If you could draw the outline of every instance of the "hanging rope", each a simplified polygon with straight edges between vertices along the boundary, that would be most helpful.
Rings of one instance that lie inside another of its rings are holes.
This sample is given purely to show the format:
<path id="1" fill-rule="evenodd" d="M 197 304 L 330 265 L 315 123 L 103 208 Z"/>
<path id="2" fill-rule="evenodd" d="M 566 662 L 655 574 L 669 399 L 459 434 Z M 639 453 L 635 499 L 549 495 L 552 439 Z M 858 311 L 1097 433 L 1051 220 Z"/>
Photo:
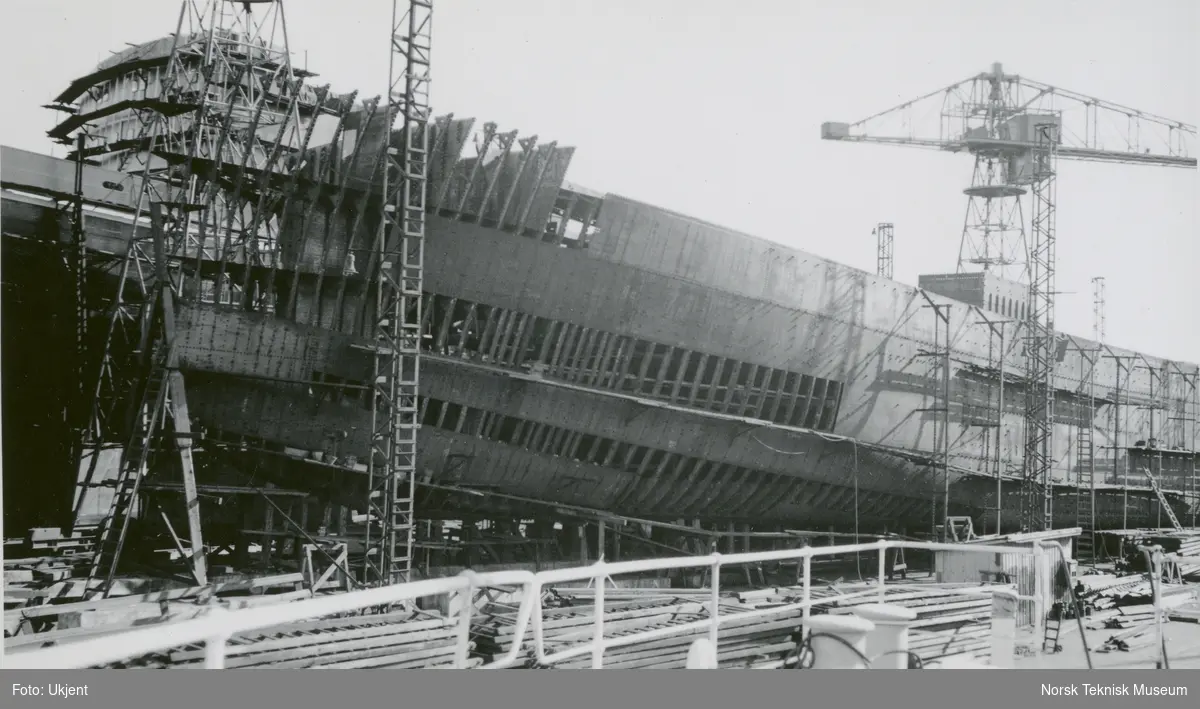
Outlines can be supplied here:
<path id="1" fill-rule="evenodd" d="M 792 456 L 807 455 L 807 451 L 785 451 L 774 447 L 764 442 L 754 434 L 751 434 L 751 438 L 756 442 L 771 451 L 778 454 Z"/>
<path id="2" fill-rule="evenodd" d="M 856 545 L 861 543 L 860 534 L 860 519 L 858 478 L 859 472 L 858 441 L 853 438 L 811 431 L 810 434 L 830 442 L 848 442 L 852 445 L 853 457 L 852 473 L 853 483 L 854 531 L 854 541 Z M 774 447 L 764 442 L 753 433 L 749 436 L 756 442 L 769 450 L 778 454 L 791 456 L 806 455 L 808 451 L 785 451 Z M 855 551 L 856 576 L 860 582 L 864 581 L 861 568 L 861 552 Z"/>
<path id="3" fill-rule="evenodd" d="M 796 642 L 795 646 L 786 653 L 779 669 L 810 669 L 814 666 L 816 653 L 812 646 L 812 639 L 818 637 L 831 638 L 848 648 L 868 668 L 872 667 L 873 663 L 883 657 L 898 654 L 908 655 L 908 669 L 920 669 L 924 667 L 922 658 L 915 653 L 905 650 L 898 650 L 884 653 L 874 658 L 869 658 L 855 646 L 843 637 L 828 633 L 816 632 L 809 634 Z"/>

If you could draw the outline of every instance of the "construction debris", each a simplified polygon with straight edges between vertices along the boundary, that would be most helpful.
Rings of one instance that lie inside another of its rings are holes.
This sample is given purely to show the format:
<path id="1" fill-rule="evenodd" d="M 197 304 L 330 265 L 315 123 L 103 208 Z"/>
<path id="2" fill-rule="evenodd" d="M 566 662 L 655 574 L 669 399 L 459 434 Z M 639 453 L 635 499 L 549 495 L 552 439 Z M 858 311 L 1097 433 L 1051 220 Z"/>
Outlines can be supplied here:
<path id="1" fill-rule="evenodd" d="M 229 668 L 258 668 L 293 669 L 319 667 L 350 669 L 373 668 L 443 668 L 453 665 L 456 640 L 456 622 L 425 611 L 398 613 L 305 621 L 235 636 L 227 643 L 225 666 Z M 105 667 L 120 668 L 203 668 L 205 653 L 203 644 L 185 646 Z"/>
<path id="2" fill-rule="evenodd" d="M 5 647 L 11 650 L 18 647 L 37 646 L 119 632 L 137 626 L 180 621 L 199 616 L 215 603 L 229 610 L 263 606 L 311 598 L 316 594 L 344 588 L 342 582 L 321 578 L 316 586 L 303 572 L 262 577 L 245 577 L 202 586 L 174 587 L 161 580 L 123 579 L 113 588 L 114 596 L 83 600 L 83 579 L 68 579 L 42 586 L 10 580 L 27 577 L 20 571 L 6 571 L 4 625 Z"/>
<path id="3" fill-rule="evenodd" d="M 1117 571 L 1145 572 L 1147 568 L 1146 557 L 1138 548 L 1159 546 L 1166 556 L 1164 574 L 1178 580 L 1200 581 L 1200 533 L 1195 530 L 1174 531 L 1158 530 L 1113 530 L 1102 533 L 1107 539 L 1105 546 L 1115 552 L 1120 549 L 1121 555 L 1117 562 Z"/>
<path id="4" fill-rule="evenodd" d="M 1108 629 L 1122 631 L 1108 637 L 1096 648 L 1096 652 L 1131 652 L 1154 643 L 1155 622 L 1154 597 L 1150 579 L 1143 573 L 1122 576 L 1106 573 L 1078 576 L 1076 592 L 1086 617 L 1085 627 L 1091 630 Z M 1189 614 L 1188 608 L 1194 607 L 1198 589 L 1194 585 L 1162 583 L 1159 588 L 1164 623 L 1175 618 L 1185 619 Z"/>
<path id="5" fill-rule="evenodd" d="M 707 621 L 711 618 L 707 591 L 605 589 L 605 637 L 611 639 L 700 622 L 704 625 L 661 638 L 607 649 L 604 654 L 605 668 L 667 669 L 684 667 L 691 641 L 708 633 Z M 718 652 L 718 667 L 766 669 L 781 666 L 801 638 L 803 611 L 794 607 L 766 617 L 746 613 L 799 604 L 804 596 L 802 587 L 779 587 L 726 594 L 718 607 L 722 619 Z M 924 587 L 908 586 L 889 587 L 883 602 L 913 609 L 918 614 L 910 632 L 912 650 L 926 662 L 951 656 L 986 658 L 990 652 L 989 634 L 991 602 L 989 595 L 963 595 L 954 589 L 930 584 Z M 594 589 L 551 589 L 548 602 L 559 606 L 545 608 L 542 624 L 546 654 L 550 656 L 590 642 L 594 628 Z M 477 656 L 487 664 L 507 655 L 512 646 L 517 613 L 510 607 L 486 608 L 473 628 Z M 811 597 L 821 605 L 813 606 L 813 615 L 851 613 L 856 605 L 881 602 L 877 595 L 845 597 L 872 588 L 864 584 L 811 588 Z M 562 669 L 590 667 L 591 657 L 589 652 L 547 663 L 549 667 Z M 523 646 L 516 667 L 539 667 L 534 646 Z"/>

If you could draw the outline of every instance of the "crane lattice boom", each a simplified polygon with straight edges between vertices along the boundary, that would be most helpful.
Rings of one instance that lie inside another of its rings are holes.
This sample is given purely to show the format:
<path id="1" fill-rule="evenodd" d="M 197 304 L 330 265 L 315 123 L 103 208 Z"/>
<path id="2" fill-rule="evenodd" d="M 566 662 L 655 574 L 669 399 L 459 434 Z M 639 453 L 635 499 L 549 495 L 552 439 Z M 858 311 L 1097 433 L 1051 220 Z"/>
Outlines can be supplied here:
<path id="1" fill-rule="evenodd" d="M 1190 149 L 1196 135 L 1196 126 L 1011 74 L 1005 74 L 997 64 L 992 71 L 979 74 L 853 123 L 826 122 L 822 126 L 822 139 L 889 144 L 956 152 L 994 150 L 1010 153 L 1028 153 L 1037 148 L 1032 126 L 1044 116 L 1059 115 L 1063 123 L 1057 157 L 1061 159 L 1197 168 L 1197 160 Z"/>

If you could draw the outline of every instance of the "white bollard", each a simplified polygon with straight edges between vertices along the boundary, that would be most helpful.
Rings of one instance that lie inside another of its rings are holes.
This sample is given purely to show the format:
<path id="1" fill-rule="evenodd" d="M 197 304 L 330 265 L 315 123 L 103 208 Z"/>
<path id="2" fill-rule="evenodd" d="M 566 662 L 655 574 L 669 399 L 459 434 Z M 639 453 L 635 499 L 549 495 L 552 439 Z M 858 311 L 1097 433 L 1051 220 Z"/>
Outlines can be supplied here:
<path id="1" fill-rule="evenodd" d="M 874 630 L 874 624 L 870 621 L 850 615 L 823 615 L 811 617 L 807 623 L 809 631 L 815 635 L 826 634 L 837 636 L 846 641 L 860 653 L 865 655 L 867 634 Z M 865 669 L 866 665 L 862 659 L 848 647 L 834 638 L 826 637 L 813 637 L 811 643 L 813 655 L 813 669 Z"/>
<path id="2" fill-rule="evenodd" d="M 687 656 L 686 669 L 718 669 L 717 653 L 716 649 L 707 638 L 699 638 L 692 643 Z"/>
<path id="3" fill-rule="evenodd" d="M 889 669 L 907 669 L 909 641 L 908 630 L 917 615 L 915 611 L 900 606 L 881 604 L 864 604 L 852 608 L 855 615 L 874 624 L 874 628 L 866 636 L 866 654 L 872 661 L 872 668 Z"/>
<path id="4" fill-rule="evenodd" d="M 991 664 L 997 668 L 1012 669 L 1014 664 L 1016 637 L 1016 618 L 1018 607 L 1018 596 L 1015 591 L 1007 589 L 995 589 L 993 593 L 990 636 L 991 644 Z"/>

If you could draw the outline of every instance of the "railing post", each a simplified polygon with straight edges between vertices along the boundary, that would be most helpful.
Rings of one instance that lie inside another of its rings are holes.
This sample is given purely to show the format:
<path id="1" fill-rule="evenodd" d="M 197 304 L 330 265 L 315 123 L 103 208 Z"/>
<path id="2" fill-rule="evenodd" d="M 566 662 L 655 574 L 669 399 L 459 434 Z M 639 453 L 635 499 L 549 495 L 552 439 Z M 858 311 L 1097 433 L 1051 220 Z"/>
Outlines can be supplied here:
<path id="1" fill-rule="evenodd" d="M 991 664 L 999 668 L 1009 669 L 1013 668 L 1014 662 L 1016 630 L 1016 618 L 1019 598 L 1016 591 L 1007 589 L 995 589 L 992 596 L 991 631 L 991 647 L 990 658 Z"/>
<path id="2" fill-rule="evenodd" d="M 878 571 L 878 599 L 882 602 L 885 597 L 886 569 L 886 552 L 889 546 L 888 541 L 881 536 L 878 541 L 879 548 Z"/>
<path id="3" fill-rule="evenodd" d="M 1035 541 L 1033 545 L 1034 567 L 1034 589 L 1033 593 L 1034 615 L 1034 634 L 1035 642 L 1041 643 L 1043 638 L 1046 620 L 1045 599 L 1047 595 L 1047 581 L 1044 549 L 1039 541 Z"/>
<path id="4" fill-rule="evenodd" d="M 602 669 L 604 644 L 604 608 L 605 586 L 604 580 L 605 574 L 605 563 L 602 559 L 594 566 L 595 572 L 593 579 L 595 585 L 594 608 L 594 622 L 592 656 L 592 669 Z"/>
<path id="5" fill-rule="evenodd" d="M 542 581 L 536 577 L 531 585 L 529 592 L 533 595 L 530 621 L 532 630 L 535 656 L 540 660 L 545 654 L 544 642 L 543 611 L 541 600 L 543 590 Z"/>
<path id="6" fill-rule="evenodd" d="M 468 569 L 464 571 L 459 575 L 467 581 L 466 587 L 458 591 L 452 591 L 451 594 L 464 593 L 464 601 L 460 610 L 455 650 L 455 667 L 459 669 L 466 669 L 469 658 L 470 630 L 473 611 L 474 592 L 477 578 L 475 572 Z M 449 599 L 454 599 L 452 594 Z"/>
<path id="7" fill-rule="evenodd" d="M 1163 615 L 1161 591 L 1163 559 L 1162 547 L 1157 545 L 1152 550 L 1150 567 L 1151 579 L 1151 588 L 1155 618 L 1157 646 L 1159 658 L 1157 668 L 1161 669 L 1165 668 L 1165 647 L 1163 633 Z"/>
<path id="8" fill-rule="evenodd" d="M 714 553 L 712 556 L 710 592 L 710 610 L 711 622 L 708 639 L 711 644 L 714 656 L 718 649 L 720 594 L 721 553 Z"/>
<path id="9" fill-rule="evenodd" d="M 686 669 L 718 669 L 717 654 L 715 648 L 706 638 L 697 638 L 690 646 L 686 662 Z"/>
<path id="10" fill-rule="evenodd" d="M 205 641 L 205 669 L 225 669 L 226 651 L 226 643 L 231 634 L 223 625 L 230 612 L 221 606 L 214 606 L 204 617 L 213 624 L 217 631 Z"/>
<path id="11" fill-rule="evenodd" d="M 802 613 L 802 630 L 805 634 L 809 632 L 808 626 L 811 615 L 811 563 L 812 547 L 806 543 L 805 554 L 802 559 L 803 587 L 803 603 L 805 604 Z"/>

